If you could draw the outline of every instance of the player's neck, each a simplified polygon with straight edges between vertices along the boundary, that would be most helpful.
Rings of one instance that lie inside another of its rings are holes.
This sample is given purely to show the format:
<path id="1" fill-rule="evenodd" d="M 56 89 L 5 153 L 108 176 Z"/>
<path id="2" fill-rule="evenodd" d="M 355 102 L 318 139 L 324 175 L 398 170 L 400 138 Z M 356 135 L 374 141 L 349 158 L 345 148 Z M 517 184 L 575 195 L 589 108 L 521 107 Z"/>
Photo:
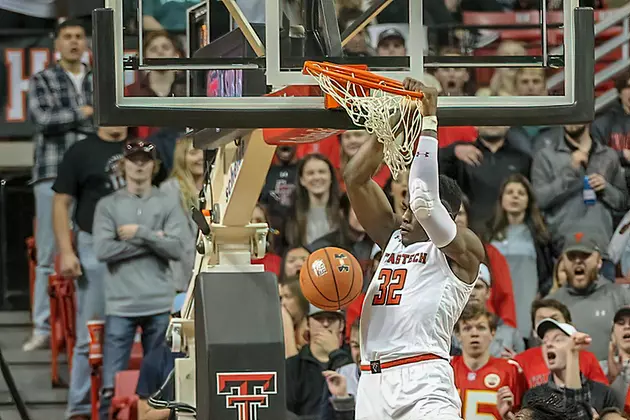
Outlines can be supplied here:
<path id="1" fill-rule="evenodd" d="M 317 359 L 319 362 L 326 363 L 329 361 L 329 353 L 324 349 L 316 344 L 315 344 L 311 342 L 310 344 L 310 348 L 311 352 L 315 359 Z"/>
<path id="2" fill-rule="evenodd" d="M 309 193 L 309 201 L 310 207 L 324 207 L 327 205 L 329 197 L 329 192 L 326 192 L 322 194 L 313 194 Z"/>
<path id="3" fill-rule="evenodd" d="M 486 351 L 485 353 L 477 357 L 473 357 L 463 352 L 463 359 L 466 366 L 472 371 L 477 371 L 488 363 L 490 358 L 490 352 Z"/>

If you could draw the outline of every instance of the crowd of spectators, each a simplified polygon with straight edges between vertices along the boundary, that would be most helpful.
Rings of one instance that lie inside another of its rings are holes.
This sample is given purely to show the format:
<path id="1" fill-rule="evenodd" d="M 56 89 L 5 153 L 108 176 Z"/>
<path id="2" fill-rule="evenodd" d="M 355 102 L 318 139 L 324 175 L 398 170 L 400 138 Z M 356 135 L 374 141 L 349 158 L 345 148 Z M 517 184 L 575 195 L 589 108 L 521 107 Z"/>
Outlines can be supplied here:
<path id="1" fill-rule="evenodd" d="M 630 410 L 630 293 L 622 283 L 630 282 L 630 204 L 628 199 L 630 147 L 630 72 L 617 77 L 618 103 L 591 124 L 563 126 L 439 127 L 440 171 L 457 181 L 466 196 L 456 220 L 459 226 L 472 228 L 482 239 L 487 254 L 472 296 L 455 330 L 452 347 L 456 383 L 462 395 L 464 419 L 474 419 L 479 409 L 498 418 L 511 419 L 521 406 L 529 418 L 621 418 Z M 194 148 L 183 127 L 94 127 L 92 71 L 82 60 L 88 40 L 81 22 L 67 19 L 55 30 L 55 45 L 61 60 L 31 78 L 28 95 L 29 114 L 36 128 L 33 183 L 36 205 L 37 268 L 32 312 L 34 332 L 23 348 L 25 352 L 48 347 L 50 334 L 47 284 L 58 255 L 60 274 L 77 279 L 77 338 L 72 368 L 67 418 L 88 419 L 90 412 L 87 320 L 105 319 L 105 342 L 100 417 L 106 419 L 116 372 L 125 368 L 139 326 L 145 358 L 139 381 L 140 418 L 168 418 L 168 412 L 151 409 L 145 401 L 163 382 L 177 354 L 169 352 L 163 340 L 170 315 L 179 309 L 172 300 L 188 287 L 194 262 L 196 226 L 186 210 L 195 205 L 204 180 L 204 153 Z M 370 136 L 365 131 L 353 130 L 316 144 L 278 147 L 251 221 L 269 223 L 268 254 L 258 262 L 277 275 L 282 308 L 287 364 L 287 410 L 303 418 L 352 419 L 359 371 L 358 330 L 363 294 L 344 311 L 326 312 L 311 306 L 300 292 L 299 270 L 311 252 L 331 245 L 347 249 L 361 262 L 366 290 L 382 253 L 363 230 L 344 191 L 343 169 Z M 487 86 L 478 86 L 470 69 L 440 68 L 426 75 L 424 82 L 438 88 L 442 95 L 548 95 L 544 69 L 497 69 Z M 146 58 L 183 57 L 183 48 L 165 29 L 176 30 L 178 24 L 161 2 L 147 2 L 156 7 L 147 9 L 144 51 Z M 464 10 L 495 11 L 538 9 L 538 2 L 486 0 L 445 2 L 424 2 L 426 19 L 441 24 L 459 23 Z M 407 36 L 394 26 L 382 30 L 374 43 L 367 29 L 346 44 L 346 53 L 357 55 L 405 56 Z M 128 96 L 184 96 L 185 80 L 176 71 L 150 71 L 127 88 Z M 407 173 L 393 179 L 385 163 L 372 177 L 386 192 L 395 213 L 402 215 L 407 192 Z M 342 31 L 363 11 L 370 1 L 340 0 L 336 3 Z M 467 35 L 436 34 L 441 55 L 460 55 Z M 379 23 L 397 24 L 405 20 L 407 3 L 395 0 L 379 17 Z M 510 41 L 499 44 L 499 55 L 526 55 L 524 45 Z M 244 11 L 252 16 L 263 12 L 252 1 Z M 492 390 L 491 397 L 480 399 L 478 390 Z M 2 9 L 0 21 L 16 14 Z M 562 3 L 551 0 L 548 7 L 557 9 Z M 475 42 L 489 34 L 475 33 Z"/>

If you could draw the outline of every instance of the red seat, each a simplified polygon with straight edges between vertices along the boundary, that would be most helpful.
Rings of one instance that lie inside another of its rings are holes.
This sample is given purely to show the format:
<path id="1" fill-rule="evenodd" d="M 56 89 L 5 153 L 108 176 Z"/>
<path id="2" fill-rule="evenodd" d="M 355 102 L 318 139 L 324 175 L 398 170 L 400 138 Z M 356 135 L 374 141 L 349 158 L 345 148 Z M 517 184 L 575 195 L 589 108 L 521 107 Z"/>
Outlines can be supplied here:
<path id="1" fill-rule="evenodd" d="M 114 399 L 118 395 L 116 390 L 118 386 L 118 375 L 127 372 L 138 372 L 142 363 L 143 357 L 143 351 L 141 343 L 134 340 L 131 352 L 128 366 L 128 370 L 117 373 L 115 383 L 115 389 L 114 398 L 111 405 L 112 409 L 115 407 Z M 92 420 L 98 420 L 98 409 L 101 384 L 102 384 L 101 377 L 102 371 L 100 365 L 93 368 L 91 382 L 91 394 Z M 129 412 L 132 417 L 124 417 L 122 418 L 136 419 L 137 411 L 135 407 L 137 400 L 129 399 L 132 397 L 122 397 L 118 401 L 118 407 L 125 407 L 133 405 L 134 408 L 126 411 L 122 410 L 125 413 Z M 133 391 L 135 397 L 135 385 L 137 382 L 137 373 L 136 376 Z M 136 333 L 141 333 L 140 327 Z M 118 419 L 122 417 L 113 417 L 113 419 Z M 125 377 L 126 382 L 129 378 Z M 112 411 L 109 412 L 111 416 Z"/>
<path id="2" fill-rule="evenodd" d="M 514 29 L 509 29 L 499 30 L 501 41 L 509 40 L 520 41 L 530 43 L 539 43 L 541 38 L 541 32 L 539 28 L 529 29 L 519 29 L 518 25 L 524 25 L 539 24 L 540 19 L 538 10 L 530 11 L 508 12 L 463 12 L 463 23 L 466 25 L 514 25 Z M 562 44 L 564 34 L 562 29 L 555 28 L 547 30 L 548 42 L 550 46 L 554 46 Z M 622 30 L 620 26 L 615 26 L 604 31 L 597 36 L 597 40 L 607 40 L 621 33 Z M 547 14 L 547 22 L 550 24 L 563 23 L 564 16 L 562 11 L 549 11 Z M 615 13 L 615 9 L 595 10 L 594 17 L 597 22 Z"/>
<path id="3" fill-rule="evenodd" d="M 61 385 L 58 369 L 58 359 L 60 354 L 65 352 L 69 371 L 71 370 L 73 354 L 76 336 L 75 326 L 76 324 L 76 303 L 74 279 L 64 277 L 59 274 L 59 258 L 57 257 L 55 261 L 55 274 L 49 276 L 50 316 L 49 320 L 51 328 L 51 372 L 53 385 L 57 386 Z"/>
<path id="4" fill-rule="evenodd" d="M 137 406 L 138 398 L 136 394 L 136 390 L 139 374 L 139 370 L 126 370 L 117 373 L 115 379 L 115 387 L 110 410 L 110 420 L 137 420 Z"/>

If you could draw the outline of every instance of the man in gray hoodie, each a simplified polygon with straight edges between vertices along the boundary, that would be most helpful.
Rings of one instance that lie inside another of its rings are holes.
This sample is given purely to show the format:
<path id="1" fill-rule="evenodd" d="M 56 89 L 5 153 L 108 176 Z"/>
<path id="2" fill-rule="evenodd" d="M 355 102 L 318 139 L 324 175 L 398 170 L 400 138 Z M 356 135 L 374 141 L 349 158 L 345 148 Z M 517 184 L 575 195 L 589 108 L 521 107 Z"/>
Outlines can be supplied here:
<path id="1" fill-rule="evenodd" d="M 175 284 L 169 273 L 169 261 L 180 259 L 183 246 L 180 239 L 187 226 L 187 220 L 179 202 L 152 186 L 152 178 L 158 169 L 155 146 L 147 142 L 139 140 L 126 143 L 122 163 L 126 187 L 102 199 L 96 207 L 93 230 L 95 255 L 108 265 L 105 280 L 105 310 L 106 316 L 102 379 L 102 394 L 100 402 L 100 419 L 107 420 L 114 386 L 114 379 L 117 372 L 126 369 L 137 328 L 141 327 L 144 354 L 149 354 L 151 350 L 162 343 L 168 326 L 171 304 L 175 295 Z"/>
<path id="2" fill-rule="evenodd" d="M 630 290 L 606 280 L 598 273 L 602 263 L 602 258 L 596 235 L 587 231 L 581 232 L 577 231 L 567 236 L 561 257 L 567 273 L 567 285 L 549 296 L 550 299 L 554 299 L 566 305 L 573 317 L 573 323 L 577 329 L 591 336 L 592 342 L 590 349 L 600 362 L 607 361 L 611 327 L 616 311 L 622 307 L 630 304 Z"/>

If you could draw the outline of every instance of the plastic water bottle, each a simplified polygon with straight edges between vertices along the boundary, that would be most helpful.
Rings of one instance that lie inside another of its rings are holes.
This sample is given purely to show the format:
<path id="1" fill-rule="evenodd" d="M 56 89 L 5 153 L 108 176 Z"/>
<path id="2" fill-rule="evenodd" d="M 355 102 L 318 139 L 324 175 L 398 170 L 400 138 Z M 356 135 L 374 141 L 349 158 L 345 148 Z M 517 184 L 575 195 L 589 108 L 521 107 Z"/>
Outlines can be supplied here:
<path id="1" fill-rule="evenodd" d="M 587 206 L 591 206 L 595 205 L 596 201 L 597 201 L 596 194 L 592 187 L 590 185 L 588 180 L 588 176 L 584 176 L 583 185 L 583 196 L 584 204 Z"/>

